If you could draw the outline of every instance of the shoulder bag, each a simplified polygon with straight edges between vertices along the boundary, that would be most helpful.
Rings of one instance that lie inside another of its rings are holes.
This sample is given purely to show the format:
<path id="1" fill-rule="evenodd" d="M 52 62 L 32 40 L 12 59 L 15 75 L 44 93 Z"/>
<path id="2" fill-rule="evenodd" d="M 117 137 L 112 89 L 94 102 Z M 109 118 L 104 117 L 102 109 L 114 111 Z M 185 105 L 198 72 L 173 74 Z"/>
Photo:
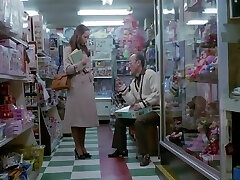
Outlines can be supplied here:
<path id="1" fill-rule="evenodd" d="M 63 90 L 69 90 L 71 86 L 71 76 L 66 74 L 67 73 L 59 74 L 58 74 L 61 64 L 61 60 L 60 58 L 60 63 L 58 68 L 57 71 L 56 75 L 55 75 L 51 85 L 51 88 L 56 91 Z"/>

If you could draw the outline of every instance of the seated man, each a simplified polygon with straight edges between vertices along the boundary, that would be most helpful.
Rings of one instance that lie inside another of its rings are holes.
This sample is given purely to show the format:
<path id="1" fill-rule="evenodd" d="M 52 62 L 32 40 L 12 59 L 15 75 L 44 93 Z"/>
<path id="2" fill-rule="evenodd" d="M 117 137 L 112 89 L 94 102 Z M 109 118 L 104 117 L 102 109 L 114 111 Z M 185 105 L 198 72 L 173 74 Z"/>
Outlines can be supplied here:
<path id="1" fill-rule="evenodd" d="M 128 156 L 126 132 L 126 126 L 135 125 L 137 141 L 139 150 L 139 154 L 144 155 L 140 164 L 142 166 L 147 166 L 150 162 L 150 157 L 149 153 L 147 149 L 149 141 L 147 140 L 146 131 L 146 127 L 152 125 L 156 126 L 159 125 L 160 118 L 159 115 L 160 109 L 159 102 L 160 104 L 159 85 L 159 78 L 156 72 L 150 69 L 145 70 L 144 66 L 145 62 L 144 57 L 141 53 L 137 53 L 132 55 L 129 59 L 129 63 L 131 74 L 135 77 L 128 88 L 118 77 L 116 80 L 116 85 L 118 89 L 122 94 L 123 99 L 125 100 L 127 104 L 131 105 L 131 108 L 136 111 L 147 106 L 151 106 L 153 111 L 146 114 L 140 116 L 136 119 L 116 119 L 115 125 L 115 129 L 113 138 L 112 147 L 118 149 L 113 153 L 108 155 L 108 157 L 113 157 Z"/>

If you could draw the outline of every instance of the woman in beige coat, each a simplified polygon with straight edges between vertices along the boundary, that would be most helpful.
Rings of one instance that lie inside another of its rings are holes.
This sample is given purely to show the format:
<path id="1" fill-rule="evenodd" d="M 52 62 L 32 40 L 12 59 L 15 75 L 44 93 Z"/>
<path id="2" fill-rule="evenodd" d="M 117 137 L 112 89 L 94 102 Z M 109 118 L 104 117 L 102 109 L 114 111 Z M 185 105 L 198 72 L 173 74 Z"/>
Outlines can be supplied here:
<path id="1" fill-rule="evenodd" d="M 70 40 L 70 45 L 64 49 L 64 69 L 67 74 L 72 76 L 71 81 L 71 87 L 67 94 L 67 98 L 65 114 L 65 120 L 70 123 L 73 138 L 75 143 L 75 158 L 80 159 L 91 158 L 91 155 L 86 151 L 85 144 L 85 135 L 87 127 L 94 127 L 99 125 L 94 94 L 93 79 L 91 62 L 90 57 L 89 59 L 90 54 L 86 46 L 86 43 L 89 37 L 90 33 L 89 29 L 83 25 L 78 25 L 74 33 Z M 83 50 L 83 59 L 76 64 L 72 64 L 70 57 L 70 53 L 76 49 Z"/>

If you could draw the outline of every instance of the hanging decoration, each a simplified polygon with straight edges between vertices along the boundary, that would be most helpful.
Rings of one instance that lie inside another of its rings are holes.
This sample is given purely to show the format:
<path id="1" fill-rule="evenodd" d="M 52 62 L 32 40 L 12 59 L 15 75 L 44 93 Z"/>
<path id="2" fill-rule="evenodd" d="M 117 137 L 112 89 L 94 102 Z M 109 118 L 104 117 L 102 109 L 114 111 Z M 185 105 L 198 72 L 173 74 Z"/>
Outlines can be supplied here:
<path id="1" fill-rule="evenodd" d="M 124 59 L 128 58 L 132 53 L 135 53 L 144 49 L 145 43 L 145 37 L 143 32 L 138 26 L 138 24 L 131 14 L 129 15 L 127 15 L 124 19 L 124 25 L 119 27 L 115 30 L 115 39 L 118 43 L 119 45 L 118 56 L 122 57 Z"/>

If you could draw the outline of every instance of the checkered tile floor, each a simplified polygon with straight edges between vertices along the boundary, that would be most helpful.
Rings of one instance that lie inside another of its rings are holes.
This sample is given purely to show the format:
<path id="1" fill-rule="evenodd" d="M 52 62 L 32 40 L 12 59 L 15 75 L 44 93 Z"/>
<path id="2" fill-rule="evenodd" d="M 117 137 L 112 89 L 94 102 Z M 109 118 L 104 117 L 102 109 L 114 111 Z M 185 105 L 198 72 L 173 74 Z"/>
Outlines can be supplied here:
<path id="1" fill-rule="evenodd" d="M 37 180 L 48 180 L 73 179 L 96 180 L 101 180 L 101 173 L 100 166 L 104 166 L 104 164 L 100 164 L 98 145 L 97 128 L 88 128 L 86 134 L 86 147 L 89 153 L 92 154 L 92 158 L 84 160 L 75 160 L 74 153 L 74 143 L 72 137 L 63 137 L 50 157 L 44 157 L 44 161 Z M 130 174 L 133 180 L 159 180 L 158 176 L 156 175 L 154 161 L 158 161 L 156 157 L 151 157 L 152 162 L 149 166 L 145 167 L 140 167 L 139 162 L 140 161 L 135 158 L 136 154 L 135 142 L 128 136 L 128 143 L 129 157 L 125 159 Z"/>

